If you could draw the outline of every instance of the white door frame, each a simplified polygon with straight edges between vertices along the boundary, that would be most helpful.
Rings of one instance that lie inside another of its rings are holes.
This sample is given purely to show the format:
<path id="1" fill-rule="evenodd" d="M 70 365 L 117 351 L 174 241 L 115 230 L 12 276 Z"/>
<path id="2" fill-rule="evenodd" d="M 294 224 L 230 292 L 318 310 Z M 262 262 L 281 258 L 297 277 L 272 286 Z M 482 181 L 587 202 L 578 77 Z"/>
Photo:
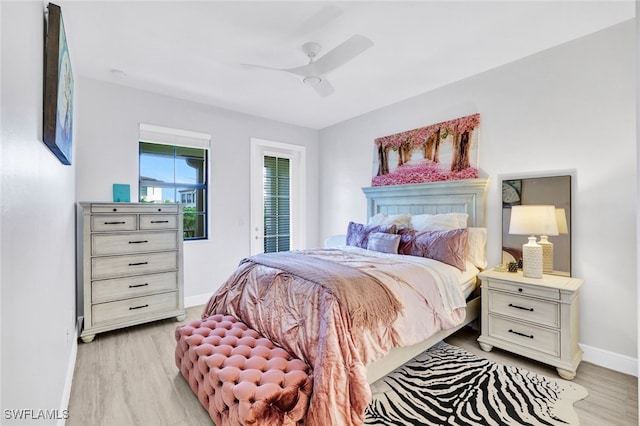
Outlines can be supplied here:
<path id="1" fill-rule="evenodd" d="M 291 184 L 290 217 L 290 246 L 291 250 L 305 248 L 306 244 L 305 196 L 306 180 L 304 170 L 306 170 L 306 147 L 302 146 L 253 138 L 251 138 L 250 180 L 251 194 L 250 206 L 251 210 L 251 255 L 264 252 L 264 197 L 263 178 L 264 156 L 271 156 L 290 159 Z"/>

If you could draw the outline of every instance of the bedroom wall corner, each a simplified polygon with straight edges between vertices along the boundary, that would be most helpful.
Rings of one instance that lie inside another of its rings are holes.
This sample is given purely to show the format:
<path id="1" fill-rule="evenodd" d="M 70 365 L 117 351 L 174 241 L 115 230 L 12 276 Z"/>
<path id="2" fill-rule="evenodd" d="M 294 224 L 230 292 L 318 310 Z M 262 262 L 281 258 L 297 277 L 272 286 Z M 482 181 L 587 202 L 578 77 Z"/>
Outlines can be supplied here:
<path id="1" fill-rule="evenodd" d="M 2 373 L 1 400 L 3 422 L 16 423 L 18 414 L 9 410 L 50 410 L 58 417 L 64 417 L 75 359 L 75 177 L 76 166 L 63 166 L 42 141 L 43 92 L 44 4 L 41 0 L 21 2 L 0 2 L 1 103 L 2 136 L 0 178 L 0 203 L 2 207 L 0 245 L 0 277 L 1 291 L 0 323 L 2 338 L 1 369 Z M 73 29 L 68 25 L 66 31 L 73 65 Z M 80 143 L 74 130 L 74 148 Z M 51 425 L 54 419 L 38 422 Z"/>
<path id="2" fill-rule="evenodd" d="M 640 42 L 636 42 L 636 47 L 636 171 L 640 161 L 640 117 L 637 115 L 640 114 Z M 637 172 L 636 213 L 636 247 L 640 246 L 640 172 Z M 637 265 L 640 265 L 640 250 L 637 249 L 636 256 L 637 302 L 637 307 L 640 307 L 640 269 Z M 636 17 L 635 21 L 636 27 L 636 40 L 640 40 L 640 19 L 638 19 L 638 12 L 640 12 L 640 0 L 636 0 L 635 7 Z M 638 354 L 640 354 L 640 316 L 636 308 L 636 322 L 639 335 L 638 340 Z M 640 376 L 640 366 L 636 365 L 636 376 Z M 640 381 L 638 387 L 640 391 Z M 639 405 L 640 408 L 640 400 Z"/>

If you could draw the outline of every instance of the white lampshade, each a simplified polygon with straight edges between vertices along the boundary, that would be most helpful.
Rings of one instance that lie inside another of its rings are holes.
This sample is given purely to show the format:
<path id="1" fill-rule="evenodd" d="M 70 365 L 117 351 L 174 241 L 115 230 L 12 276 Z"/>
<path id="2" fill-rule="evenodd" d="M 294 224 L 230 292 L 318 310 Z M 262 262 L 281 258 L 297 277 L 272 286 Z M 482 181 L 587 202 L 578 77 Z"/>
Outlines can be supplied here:
<path id="1" fill-rule="evenodd" d="M 520 205 L 518 206 L 513 206 L 511 210 L 511 217 L 510 221 L 509 234 L 522 235 L 558 235 L 558 225 L 554 206 L 550 205 Z"/>
<path id="2" fill-rule="evenodd" d="M 555 210 L 556 216 L 556 220 L 558 228 L 558 233 L 561 234 L 568 234 L 568 228 L 566 216 L 565 209 L 561 208 L 556 208 Z"/>

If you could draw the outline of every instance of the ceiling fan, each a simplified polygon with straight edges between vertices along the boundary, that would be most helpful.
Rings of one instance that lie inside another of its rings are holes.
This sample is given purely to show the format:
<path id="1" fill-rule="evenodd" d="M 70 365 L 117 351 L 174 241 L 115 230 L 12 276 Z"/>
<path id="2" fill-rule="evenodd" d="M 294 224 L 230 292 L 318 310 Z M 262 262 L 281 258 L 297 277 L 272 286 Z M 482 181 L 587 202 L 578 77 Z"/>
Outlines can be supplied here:
<path id="1" fill-rule="evenodd" d="M 302 47 L 302 49 L 309 59 L 309 63 L 303 66 L 292 68 L 282 69 L 259 65 L 243 64 L 245 68 L 256 68 L 287 72 L 303 77 L 302 81 L 313 88 L 320 96 L 325 97 L 333 93 L 334 89 L 330 82 L 326 79 L 325 75 L 350 61 L 362 53 L 369 48 L 373 46 L 373 42 L 365 36 L 359 35 L 354 35 L 333 49 L 317 59 L 316 58 L 321 49 L 321 45 L 314 42 L 305 43 Z"/>

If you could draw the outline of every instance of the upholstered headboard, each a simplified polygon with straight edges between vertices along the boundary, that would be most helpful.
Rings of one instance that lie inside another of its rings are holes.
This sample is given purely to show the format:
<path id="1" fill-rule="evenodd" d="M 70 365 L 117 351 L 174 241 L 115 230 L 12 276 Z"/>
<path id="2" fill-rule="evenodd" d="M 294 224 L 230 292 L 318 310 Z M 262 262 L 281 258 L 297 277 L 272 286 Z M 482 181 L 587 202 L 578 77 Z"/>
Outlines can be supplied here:
<path id="1" fill-rule="evenodd" d="M 367 218 L 379 213 L 390 214 L 408 213 L 413 214 L 437 214 L 455 212 L 468 214 L 468 226 L 485 226 L 485 196 L 488 179 L 471 179 L 403 185 L 366 187 L 362 189 L 367 199 Z"/>

